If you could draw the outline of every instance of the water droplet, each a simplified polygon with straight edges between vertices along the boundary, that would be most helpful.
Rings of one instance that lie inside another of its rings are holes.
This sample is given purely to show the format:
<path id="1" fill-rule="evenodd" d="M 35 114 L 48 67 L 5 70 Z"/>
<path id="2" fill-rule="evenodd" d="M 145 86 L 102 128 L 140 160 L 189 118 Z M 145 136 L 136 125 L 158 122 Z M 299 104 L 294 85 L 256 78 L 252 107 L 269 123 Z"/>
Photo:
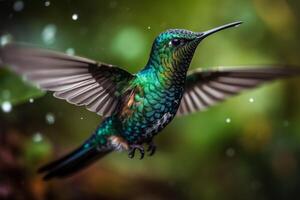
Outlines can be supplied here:
<path id="1" fill-rule="evenodd" d="M 225 122 L 227 123 L 231 123 L 231 118 L 226 118 Z"/>
<path id="2" fill-rule="evenodd" d="M 79 118 L 82 120 L 85 118 L 81 117 Z"/>
<path id="3" fill-rule="evenodd" d="M 47 113 L 45 119 L 46 117 L 46 122 L 51 125 L 52 123 L 53 125 L 55 121 L 55 117 L 54 114 L 50 113 Z"/>
<path id="4" fill-rule="evenodd" d="M 1 36 L 0 39 L 0 45 L 3 46 L 4 46 L 12 41 L 12 36 L 8 34 Z"/>
<path id="5" fill-rule="evenodd" d="M 226 155 L 229 157 L 233 157 L 235 154 L 235 149 L 231 147 L 227 149 L 226 150 Z"/>
<path id="6" fill-rule="evenodd" d="M 79 17 L 78 14 L 74 14 L 73 13 L 72 18 L 74 21 L 78 20 Z"/>
<path id="7" fill-rule="evenodd" d="M 45 5 L 46 7 L 50 6 L 51 2 L 49 1 L 45 1 Z"/>
<path id="8" fill-rule="evenodd" d="M 249 98 L 249 102 L 252 103 L 254 102 L 254 98 L 250 97 L 252 98 Z"/>
<path id="9" fill-rule="evenodd" d="M 34 101 L 33 97 L 32 99 L 31 97 L 29 100 L 30 103 L 33 103 Z"/>
<path id="10" fill-rule="evenodd" d="M 8 113 L 12 110 L 12 104 L 8 101 L 4 101 L 1 106 L 3 112 Z"/>
<path id="11" fill-rule="evenodd" d="M 44 43 L 48 45 L 50 45 L 54 43 L 55 42 L 55 38 L 57 30 L 56 26 L 52 24 L 48 24 L 50 25 L 45 26 L 42 32 L 42 38 Z"/>
<path id="12" fill-rule="evenodd" d="M 24 2 L 22 1 L 16 1 L 13 5 L 13 9 L 17 12 L 19 12 L 23 10 L 24 6 Z"/>
<path id="13" fill-rule="evenodd" d="M 149 30 L 152 28 L 149 26 L 146 28 Z"/>
<path id="14" fill-rule="evenodd" d="M 75 50 L 72 48 L 68 48 L 66 51 L 67 54 L 73 56 L 71 55 L 75 55 Z"/>
<path id="15" fill-rule="evenodd" d="M 34 134 L 32 140 L 37 143 L 42 141 L 43 139 L 43 137 L 41 133 L 38 132 Z"/>

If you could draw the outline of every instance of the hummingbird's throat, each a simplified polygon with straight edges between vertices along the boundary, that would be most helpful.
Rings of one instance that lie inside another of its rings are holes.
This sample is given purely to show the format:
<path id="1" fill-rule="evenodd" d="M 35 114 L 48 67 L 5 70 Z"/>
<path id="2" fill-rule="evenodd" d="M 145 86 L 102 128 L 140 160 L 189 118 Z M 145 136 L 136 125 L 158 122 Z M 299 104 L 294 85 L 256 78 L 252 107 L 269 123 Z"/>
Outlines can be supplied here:
<path id="1" fill-rule="evenodd" d="M 176 58 L 172 58 L 168 57 L 170 58 L 165 58 L 161 59 L 161 62 L 158 68 L 156 68 L 155 72 L 163 85 L 168 86 L 174 85 L 174 84 L 179 86 L 184 84 L 187 72 L 189 67 L 190 62 L 189 60 L 191 59 L 187 59 L 184 61 L 181 59 Z"/>

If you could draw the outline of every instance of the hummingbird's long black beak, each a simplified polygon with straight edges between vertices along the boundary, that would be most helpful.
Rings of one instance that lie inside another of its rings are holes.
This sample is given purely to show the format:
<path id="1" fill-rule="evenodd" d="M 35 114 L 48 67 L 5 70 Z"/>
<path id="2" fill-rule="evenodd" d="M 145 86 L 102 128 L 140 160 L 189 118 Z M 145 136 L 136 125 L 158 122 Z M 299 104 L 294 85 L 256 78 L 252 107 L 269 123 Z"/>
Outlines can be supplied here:
<path id="1" fill-rule="evenodd" d="M 210 35 L 220 31 L 226 29 L 239 26 L 242 22 L 240 21 L 236 21 L 238 22 L 234 22 L 232 23 L 226 24 L 222 26 L 215 28 L 212 29 L 204 32 L 200 32 L 198 38 L 200 40 L 204 39 L 205 38 Z"/>

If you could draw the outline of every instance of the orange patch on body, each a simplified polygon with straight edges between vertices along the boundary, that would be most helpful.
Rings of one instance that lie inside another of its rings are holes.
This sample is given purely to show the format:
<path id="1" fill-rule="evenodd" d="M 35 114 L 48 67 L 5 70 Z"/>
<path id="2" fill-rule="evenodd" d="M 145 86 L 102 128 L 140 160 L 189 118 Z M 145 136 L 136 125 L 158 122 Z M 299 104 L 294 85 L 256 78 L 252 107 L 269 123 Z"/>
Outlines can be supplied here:
<path id="1" fill-rule="evenodd" d="M 140 89 L 142 88 L 136 87 L 130 94 L 128 98 L 128 101 L 124 103 L 124 105 L 122 109 L 122 116 L 127 116 L 127 117 L 132 115 L 134 111 L 132 108 L 132 107 L 136 105 L 136 106 L 141 102 L 136 102 L 135 99 L 135 95 L 143 90 Z"/>
<path id="2" fill-rule="evenodd" d="M 132 107 L 134 103 L 134 99 L 135 95 L 134 92 L 132 92 L 129 97 L 127 103 L 126 102 L 123 108 L 121 114 L 122 112 L 122 115 L 128 116 L 132 115 L 133 111 L 131 108 Z"/>
<path id="3" fill-rule="evenodd" d="M 129 149 L 129 145 L 125 139 L 123 137 L 119 136 L 109 136 L 108 139 L 111 143 L 116 149 L 117 150 L 127 150 Z"/>

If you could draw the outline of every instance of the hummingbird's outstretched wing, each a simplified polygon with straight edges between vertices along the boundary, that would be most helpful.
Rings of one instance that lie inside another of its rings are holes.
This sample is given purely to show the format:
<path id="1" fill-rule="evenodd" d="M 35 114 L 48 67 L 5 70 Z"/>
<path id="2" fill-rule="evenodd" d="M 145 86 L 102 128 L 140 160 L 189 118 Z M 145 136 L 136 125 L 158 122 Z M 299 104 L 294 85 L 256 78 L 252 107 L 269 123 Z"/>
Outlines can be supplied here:
<path id="1" fill-rule="evenodd" d="M 122 90 L 134 76 L 128 72 L 117 67 L 80 57 L 63 54 L 48 50 L 44 50 L 16 44 L 9 44 L 0 49 L 0 60 L 6 65 L 10 66 L 17 74 L 25 76 L 25 78 L 39 86 L 42 89 L 54 92 L 54 96 L 61 99 L 64 99 L 70 103 L 80 106 L 85 105 L 87 109 L 103 116 L 109 116 L 115 111 L 120 100 L 120 94 Z"/>
<path id="2" fill-rule="evenodd" d="M 207 69 L 209 70 L 200 69 L 193 71 L 188 75 L 186 80 L 185 91 L 182 98 L 179 108 L 177 112 L 177 116 L 186 115 L 198 111 L 202 111 L 230 97 L 239 93 L 244 90 L 256 87 L 266 82 L 276 79 L 300 74 L 300 68 L 278 67 L 269 67 L 251 68 L 247 67 L 245 68 L 229 68 Z"/>

